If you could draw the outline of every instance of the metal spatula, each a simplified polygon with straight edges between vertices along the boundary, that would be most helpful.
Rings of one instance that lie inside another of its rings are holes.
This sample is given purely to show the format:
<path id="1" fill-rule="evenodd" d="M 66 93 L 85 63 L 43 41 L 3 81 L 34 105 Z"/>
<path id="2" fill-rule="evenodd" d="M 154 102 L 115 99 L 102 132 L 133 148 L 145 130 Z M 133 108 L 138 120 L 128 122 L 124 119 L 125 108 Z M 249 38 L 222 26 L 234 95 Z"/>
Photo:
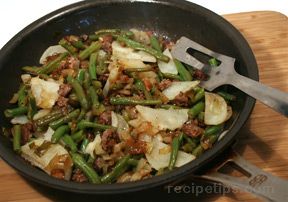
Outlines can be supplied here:
<path id="1" fill-rule="evenodd" d="M 185 37 L 181 37 L 173 48 L 171 52 L 173 57 L 180 61 L 189 65 L 195 68 L 203 71 L 210 76 L 207 81 L 201 81 L 200 85 L 207 90 L 211 91 L 220 86 L 225 84 L 229 84 L 234 86 L 254 98 L 258 100 L 287 117 L 288 115 L 288 93 L 283 92 L 250 79 L 239 74 L 235 71 L 234 66 L 235 58 L 220 54 L 213 51 Z M 209 65 L 204 64 L 188 53 L 188 49 L 192 49 L 199 52 L 215 58 L 222 63 L 216 67 L 212 67 Z"/>

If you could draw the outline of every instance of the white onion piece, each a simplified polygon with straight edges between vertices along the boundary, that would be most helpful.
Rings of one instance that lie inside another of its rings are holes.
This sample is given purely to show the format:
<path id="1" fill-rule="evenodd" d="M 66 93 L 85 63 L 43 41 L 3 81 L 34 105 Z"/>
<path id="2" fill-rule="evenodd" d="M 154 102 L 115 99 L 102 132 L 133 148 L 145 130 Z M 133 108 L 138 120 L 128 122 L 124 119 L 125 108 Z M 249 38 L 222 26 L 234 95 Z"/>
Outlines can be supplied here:
<path id="1" fill-rule="evenodd" d="M 21 77 L 22 82 L 25 84 L 29 83 L 31 79 L 32 78 L 30 74 L 22 74 Z"/>
<path id="2" fill-rule="evenodd" d="M 35 97 L 36 103 L 37 106 L 43 108 L 48 109 L 52 108 L 59 96 L 58 91 L 60 86 L 61 85 L 54 81 L 46 81 L 37 77 L 35 77 L 31 79 L 31 87 L 32 95 Z"/>
<path id="3" fill-rule="evenodd" d="M 114 69 L 113 67 L 110 71 L 109 76 L 107 80 L 103 89 L 103 95 L 106 97 L 108 95 L 110 88 L 113 83 L 115 83 L 116 80 L 119 74 L 119 68 L 115 67 Z"/>
<path id="4" fill-rule="evenodd" d="M 13 124 L 21 124 L 22 125 L 28 123 L 29 121 L 26 115 L 20 115 L 22 116 L 17 116 L 10 120 L 12 121 L 9 121 Z"/>
<path id="5" fill-rule="evenodd" d="M 183 81 L 179 82 L 173 82 L 172 85 L 165 89 L 164 90 L 162 93 L 170 100 L 176 99 L 175 98 L 176 96 L 180 94 L 180 92 L 185 93 L 196 87 L 200 82 L 198 81 Z"/>
<path id="6" fill-rule="evenodd" d="M 101 139 L 100 135 L 96 135 L 92 143 L 91 141 L 87 146 L 85 150 L 86 155 L 87 154 L 90 154 L 91 157 L 95 158 L 95 154 L 97 155 L 101 155 L 106 153 L 103 149 L 101 145 Z"/>
<path id="7" fill-rule="evenodd" d="M 65 173 L 65 179 L 68 180 L 70 179 L 73 162 L 69 154 L 65 148 L 59 144 L 51 144 L 41 156 L 37 155 L 36 149 L 43 144 L 45 140 L 43 138 L 39 138 L 27 143 L 21 147 L 21 156 L 28 161 L 33 165 L 38 167 L 40 168 L 50 175 L 54 168 L 55 169 L 62 169 Z"/>
<path id="8" fill-rule="evenodd" d="M 117 132 L 122 140 L 126 140 L 130 137 L 129 132 L 129 126 L 128 124 L 123 117 L 123 116 L 112 111 L 111 113 L 112 125 L 112 126 L 117 128 Z"/>
<path id="9" fill-rule="evenodd" d="M 224 99 L 220 96 L 218 94 L 205 92 L 205 106 L 204 119 L 204 123 L 207 125 L 217 125 L 222 123 L 226 121 L 227 115 L 227 105 Z"/>
<path id="10" fill-rule="evenodd" d="M 50 113 L 51 109 L 43 109 L 39 110 L 33 117 L 33 120 L 37 120 L 45 116 Z"/>
<path id="11" fill-rule="evenodd" d="M 172 130 L 174 130 L 182 127 L 184 123 L 188 120 L 188 109 L 160 109 L 156 109 L 139 105 L 137 105 L 136 108 L 140 115 L 142 119 L 146 121 L 151 123 L 154 128 L 161 130 L 167 129 Z"/>
<path id="12" fill-rule="evenodd" d="M 52 135 L 53 135 L 55 131 L 50 127 L 49 127 L 45 133 L 43 135 L 44 140 L 51 141 Z"/>
<path id="13" fill-rule="evenodd" d="M 40 58 L 39 62 L 40 64 L 44 64 L 46 62 L 46 58 L 49 56 L 55 55 L 55 54 L 67 52 L 67 50 L 60 45 L 52 45 L 54 46 L 50 46 L 45 50 Z"/>
<path id="14" fill-rule="evenodd" d="M 122 47 L 117 41 L 113 41 L 115 42 L 112 42 L 112 54 L 113 58 L 122 58 L 131 59 L 140 60 L 144 62 L 156 62 L 156 58 L 150 54 L 143 51 L 136 51 L 133 49 L 129 47 Z"/>
<path id="15" fill-rule="evenodd" d="M 148 161 L 153 168 L 157 170 L 168 167 L 170 159 L 171 151 L 171 146 L 163 143 L 157 138 L 155 137 L 153 140 L 153 147 L 151 152 L 150 153 L 146 153 L 145 155 Z M 179 167 L 184 165 L 195 159 L 195 156 L 191 154 L 182 151 L 178 151 L 177 160 L 176 159 L 175 167 Z"/>
<path id="16" fill-rule="evenodd" d="M 178 73 L 177 67 L 176 66 L 174 62 L 171 54 L 169 50 L 170 49 L 165 49 L 163 53 L 165 55 L 169 57 L 170 59 L 168 63 L 164 62 L 159 60 L 157 61 L 158 65 L 159 68 L 162 73 L 167 73 L 177 75 Z"/>
<path id="17" fill-rule="evenodd" d="M 118 62 L 121 67 L 123 67 L 123 69 L 127 69 L 140 68 L 145 68 L 150 66 L 148 65 L 147 65 L 140 60 L 138 59 L 133 59 L 121 58 L 117 60 L 119 61 Z"/>

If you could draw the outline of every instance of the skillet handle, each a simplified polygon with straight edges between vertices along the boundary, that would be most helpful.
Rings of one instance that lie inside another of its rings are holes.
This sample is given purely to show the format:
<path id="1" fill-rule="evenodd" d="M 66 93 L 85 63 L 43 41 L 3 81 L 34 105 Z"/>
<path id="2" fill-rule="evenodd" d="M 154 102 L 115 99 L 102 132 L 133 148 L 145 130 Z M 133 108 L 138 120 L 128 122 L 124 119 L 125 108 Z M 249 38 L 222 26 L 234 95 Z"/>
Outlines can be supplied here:
<path id="1" fill-rule="evenodd" d="M 218 182 L 231 187 L 240 189 L 251 193 L 263 199 L 268 201 L 287 202 L 288 200 L 288 181 L 281 179 L 266 172 L 262 170 L 248 162 L 234 151 L 233 150 L 230 158 L 229 158 L 219 166 L 204 175 L 200 177 L 212 181 Z M 224 167 L 227 163 L 235 166 L 236 170 L 242 172 L 247 178 L 234 177 L 227 174 L 220 173 L 219 170 Z"/>

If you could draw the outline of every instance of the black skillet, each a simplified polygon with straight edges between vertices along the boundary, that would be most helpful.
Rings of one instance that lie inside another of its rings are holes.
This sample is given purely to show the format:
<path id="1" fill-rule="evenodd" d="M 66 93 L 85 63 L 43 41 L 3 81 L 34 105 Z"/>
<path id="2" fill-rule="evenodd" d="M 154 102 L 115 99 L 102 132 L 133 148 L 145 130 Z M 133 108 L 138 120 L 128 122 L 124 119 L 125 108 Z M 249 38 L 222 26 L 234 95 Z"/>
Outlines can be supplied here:
<path id="1" fill-rule="evenodd" d="M 258 80 L 258 70 L 254 56 L 248 44 L 241 34 L 229 23 L 225 19 L 202 7 L 185 1 L 171 0 L 152 1 L 99 0 L 95 1 L 85 1 L 67 6 L 49 14 L 36 21 L 21 31 L 2 48 L 0 54 L 0 91 L 1 95 L 0 108 L 1 125 L 8 125 L 7 121 L 3 115 L 3 110 L 8 107 L 8 102 L 12 95 L 17 89 L 20 79 L 22 66 L 33 64 L 37 65 L 40 56 L 48 46 L 56 44 L 65 35 L 75 34 L 92 33 L 96 30 L 103 28 L 120 28 L 124 29 L 135 28 L 143 30 L 151 30 L 175 40 L 184 35 L 201 44 L 213 50 L 237 59 L 236 66 L 237 72 L 254 80 Z M 226 126 L 228 132 L 221 141 L 217 142 L 213 148 L 205 153 L 199 158 L 184 166 L 164 175 L 132 183 L 95 185 L 91 184 L 82 184 L 54 179 L 45 173 L 32 166 L 13 152 L 11 142 L 4 136 L 0 134 L 0 153 L 2 158 L 22 175 L 31 180 L 49 187 L 71 192 L 91 194 L 113 194 L 133 192 L 164 185 L 180 180 L 211 167 L 211 161 L 221 154 L 225 149 L 229 148 L 237 136 L 239 130 L 248 118 L 253 108 L 255 100 L 232 87 L 227 87 L 227 89 L 237 95 L 238 99 L 233 107 L 234 112 L 232 119 Z"/>

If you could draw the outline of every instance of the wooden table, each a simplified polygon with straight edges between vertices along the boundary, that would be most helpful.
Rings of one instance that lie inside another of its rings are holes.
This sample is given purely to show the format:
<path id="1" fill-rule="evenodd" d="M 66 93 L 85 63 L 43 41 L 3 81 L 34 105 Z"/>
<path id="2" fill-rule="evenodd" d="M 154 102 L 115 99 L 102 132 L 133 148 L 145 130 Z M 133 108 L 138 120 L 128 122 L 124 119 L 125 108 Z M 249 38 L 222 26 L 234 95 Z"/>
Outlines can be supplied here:
<path id="1" fill-rule="evenodd" d="M 260 72 L 260 81 L 266 84 L 284 91 L 288 92 L 288 21 L 287 16 L 274 12 L 250 12 L 245 13 L 225 15 L 224 17 L 234 25 L 245 36 L 253 50 L 256 57 Z M 239 153 L 249 161 L 266 171 L 288 180 L 288 122 L 286 118 L 278 114 L 262 104 L 257 102 L 254 110 L 246 125 L 240 131 L 241 134 L 239 143 L 236 149 Z M 31 202 L 62 201 L 81 200 L 84 196 L 75 196 L 45 188 L 29 182 L 20 176 L 4 162 L 0 159 L 0 201 L 27 201 Z M 233 194 L 208 196 L 201 199 L 201 201 L 226 201 L 261 201 L 250 194 L 241 192 Z M 96 197 L 92 197 L 93 201 L 103 201 Z M 181 201 L 191 201 L 188 196 Z M 151 196 L 151 201 L 156 200 L 155 196 Z"/>

